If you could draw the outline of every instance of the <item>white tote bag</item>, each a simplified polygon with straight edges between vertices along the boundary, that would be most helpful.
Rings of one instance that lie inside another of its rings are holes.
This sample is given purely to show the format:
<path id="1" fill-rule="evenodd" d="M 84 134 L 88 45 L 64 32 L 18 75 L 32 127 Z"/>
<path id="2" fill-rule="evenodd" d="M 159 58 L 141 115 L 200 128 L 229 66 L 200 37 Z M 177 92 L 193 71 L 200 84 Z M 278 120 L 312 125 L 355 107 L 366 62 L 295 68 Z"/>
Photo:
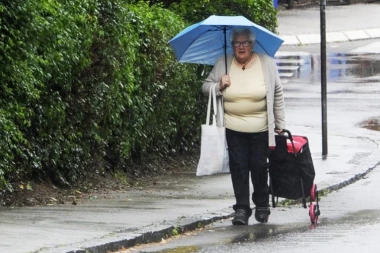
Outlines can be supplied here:
<path id="1" fill-rule="evenodd" d="M 201 149 L 199 162 L 197 168 L 196 175 L 201 176 L 224 173 L 229 173 L 229 160 L 225 129 L 223 125 L 223 115 L 218 115 L 216 115 L 217 111 L 217 104 L 215 90 L 215 85 L 212 85 L 210 88 L 207 112 L 206 120 L 206 124 L 201 126 Z M 216 119 L 218 116 L 222 127 L 217 126 Z M 210 116 L 212 112 L 212 124 L 210 124 Z M 220 111 L 221 114 L 224 112 Z"/>

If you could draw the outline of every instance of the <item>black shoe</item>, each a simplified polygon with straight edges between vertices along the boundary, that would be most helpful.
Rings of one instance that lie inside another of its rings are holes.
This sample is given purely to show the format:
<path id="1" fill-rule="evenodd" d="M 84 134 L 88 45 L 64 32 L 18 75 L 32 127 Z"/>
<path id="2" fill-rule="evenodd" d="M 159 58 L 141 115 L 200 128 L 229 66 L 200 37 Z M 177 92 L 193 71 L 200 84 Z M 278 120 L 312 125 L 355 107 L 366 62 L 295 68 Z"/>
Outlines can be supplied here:
<path id="1" fill-rule="evenodd" d="M 263 223 L 268 222 L 269 214 L 270 216 L 270 211 L 269 207 L 256 207 L 255 214 L 255 219 L 259 222 Z"/>
<path id="2" fill-rule="evenodd" d="M 248 225 L 248 221 L 249 217 L 248 212 L 244 209 L 237 209 L 235 212 L 235 216 L 233 220 L 232 219 L 232 224 L 235 225 Z"/>

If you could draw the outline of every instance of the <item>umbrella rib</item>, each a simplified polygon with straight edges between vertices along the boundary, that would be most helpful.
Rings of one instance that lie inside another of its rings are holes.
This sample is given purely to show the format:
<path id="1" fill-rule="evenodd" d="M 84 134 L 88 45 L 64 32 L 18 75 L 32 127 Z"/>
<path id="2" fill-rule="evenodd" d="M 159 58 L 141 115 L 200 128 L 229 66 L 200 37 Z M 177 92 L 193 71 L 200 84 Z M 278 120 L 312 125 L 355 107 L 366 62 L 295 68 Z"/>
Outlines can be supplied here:
<path id="1" fill-rule="evenodd" d="M 258 46 L 259 44 L 261 48 L 269 55 L 271 55 L 269 53 L 263 46 L 260 42 L 256 40 L 255 42 L 257 42 Z"/>

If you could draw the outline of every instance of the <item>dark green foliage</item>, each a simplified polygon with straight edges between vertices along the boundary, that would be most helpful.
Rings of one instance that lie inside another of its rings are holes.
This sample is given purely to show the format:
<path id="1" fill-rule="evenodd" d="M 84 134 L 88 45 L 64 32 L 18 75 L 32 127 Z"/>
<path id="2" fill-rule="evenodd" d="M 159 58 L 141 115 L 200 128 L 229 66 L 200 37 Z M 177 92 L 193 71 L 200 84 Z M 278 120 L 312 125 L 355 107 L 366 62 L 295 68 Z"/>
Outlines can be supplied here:
<path id="1" fill-rule="evenodd" d="M 1 109 L 8 113 L 10 122 L 14 124 L 12 128 L 13 132 L 5 132 L 13 149 L 7 149 L 5 153 L 13 156 L 13 162 L 11 166 L 4 164 L 12 173 L 12 177 L 16 175 L 50 173 L 64 182 L 63 174 L 70 175 L 72 179 L 76 179 L 85 160 L 83 147 L 80 136 L 83 130 L 73 120 L 77 99 L 75 91 L 78 81 L 77 77 L 90 61 L 89 50 L 95 29 L 96 21 L 92 19 L 95 8 L 94 1 L 44 1 L 33 0 L 29 1 L 10 1 L 2 6 L 4 13 L 1 17 L 1 32 L 3 45 L 1 54 L 5 59 L 1 59 Z M 17 170 L 23 173 L 13 173 Z M 18 138 L 13 138 L 17 134 Z"/>
<path id="2" fill-rule="evenodd" d="M 276 32 L 277 25 L 276 10 L 274 9 L 272 0 L 231 0 L 227 1 L 223 0 L 183 0 L 169 4 L 169 8 L 181 16 L 190 23 L 196 23 L 201 21 L 212 15 L 220 15 L 224 16 L 237 15 L 241 15 L 258 24 L 274 32 Z"/>
<path id="3" fill-rule="evenodd" d="M 232 14 L 244 9 L 237 1 L 230 5 L 217 0 L 213 7 L 202 12 L 201 1 L 182 1 L 180 5 L 171 5 L 172 0 L 164 3 L 117 0 L 112 1 L 104 0 L 14 0 L 0 2 L 0 189 L 12 190 L 10 182 L 27 177 L 43 178 L 48 177 L 58 184 L 67 185 L 84 177 L 89 170 L 106 172 L 121 169 L 133 176 L 143 172 L 144 165 L 152 159 L 162 159 L 198 146 L 200 127 L 203 122 L 205 102 L 199 88 L 205 76 L 199 75 L 205 67 L 192 64 L 178 64 L 168 43 L 173 36 L 183 29 L 192 16 L 190 11 L 196 10 L 195 18 L 200 19 L 222 8 L 233 8 L 228 12 L 219 14 Z M 170 5 L 177 14 L 164 8 Z M 270 6 L 258 3 L 262 8 Z M 259 20 L 265 20 L 263 15 Z"/>
<path id="4" fill-rule="evenodd" d="M 199 123 L 197 113 L 200 81 L 194 70 L 195 66 L 179 64 L 176 60 L 168 43 L 171 37 L 184 28 L 183 22 L 169 11 L 155 6 L 150 7 L 144 3 L 132 5 L 114 5 L 111 12 L 102 14 L 102 19 L 100 19 L 102 36 L 97 39 L 96 43 L 104 54 L 98 59 L 98 63 L 101 68 L 97 73 L 101 73 L 104 79 L 98 77 L 96 81 L 99 85 L 105 84 L 109 89 L 111 97 L 107 98 L 108 104 L 99 127 L 104 128 L 102 133 L 106 133 L 108 146 L 105 152 L 107 160 L 113 167 L 117 166 L 126 169 L 130 162 L 143 163 L 143 157 L 164 156 L 182 149 L 186 149 L 192 146 L 192 141 L 197 134 L 191 126 Z M 118 22 L 109 22 L 114 18 L 118 17 Z M 103 10 L 112 9 L 108 7 Z M 180 110 L 177 105 L 181 105 Z"/>
<path id="5" fill-rule="evenodd" d="M 185 26 L 182 20 L 167 10 L 157 7 L 150 7 L 144 3 L 131 5 L 121 1 L 90 0 L 42 1 L 37 0 L 25 1 L 20 0 L 0 4 L 1 53 L 0 134 L 0 189 L 8 186 L 7 182 L 27 176 L 50 177 L 55 183 L 68 184 L 82 177 L 86 171 L 120 168 L 127 169 L 128 165 L 136 162 L 141 163 L 152 154 L 163 156 L 185 149 L 191 148 L 199 130 L 192 126 L 200 124 L 197 114 L 200 79 L 196 76 L 195 66 L 178 64 L 167 42 Z"/>

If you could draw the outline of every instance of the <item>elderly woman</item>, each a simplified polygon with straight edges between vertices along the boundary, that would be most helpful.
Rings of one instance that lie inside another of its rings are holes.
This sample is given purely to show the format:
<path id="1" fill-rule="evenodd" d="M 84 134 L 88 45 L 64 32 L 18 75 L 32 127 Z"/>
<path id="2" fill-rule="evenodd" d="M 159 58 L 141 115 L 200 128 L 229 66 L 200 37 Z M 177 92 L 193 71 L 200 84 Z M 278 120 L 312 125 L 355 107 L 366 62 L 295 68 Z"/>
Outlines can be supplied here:
<path id="1" fill-rule="evenodd" d="M 223 99 L 224 118 L 224 122 L 218 122 L 219 126 L 223 123 L 226 128 L 226 134 L 229 156 L 231 176 L 236 203 L 233 207 L 235 215 L 232 221 L 233 225 L 247 225 L 252 212 L 250 205 L 250 176 L 253 186 L 252 200 L 255 205 L 255 217 L 258 222 L 267 222 L 270 213 L 269 204 L 268 167 L 269 146 L 275 146 L 275 132 L 281 133 L 285 126 L 285 114 L 283 92 L 276 63 L 270 56 L 253 52 L 253 47 L 255 40 L 255 35 L 249 28 L 238 28 L 231 31 L 230 41 L 233 48 L 233 54 L 227 57 L 228 74 L 225 73 L 225 57 L 218 60 L 202 86 L 202 91 L 207 97 L 211 85 L 217 83 L 216 88 L 217 99 Z"/>

